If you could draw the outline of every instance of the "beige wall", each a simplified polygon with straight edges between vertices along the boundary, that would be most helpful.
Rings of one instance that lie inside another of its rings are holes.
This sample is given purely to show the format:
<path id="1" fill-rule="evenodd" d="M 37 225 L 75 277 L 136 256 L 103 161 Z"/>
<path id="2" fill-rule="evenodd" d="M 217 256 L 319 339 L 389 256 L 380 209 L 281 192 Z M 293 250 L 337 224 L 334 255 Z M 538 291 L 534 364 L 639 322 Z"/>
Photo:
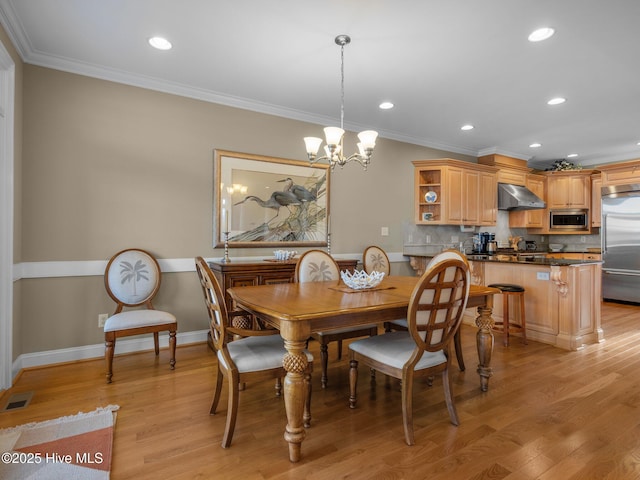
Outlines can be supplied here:
<path id="1" fill-rule="evenodd" d="M 43 68 L 24 65 L 24 128 L 21 219 L 21 262 L 106 260 L 119 249 L 136 246 L 148 249 L 160 258 L 221 257 L 223 252 L 212 247 L 213 152 L 214 148 L 295 159 L 305 159 L 302 136 L 319 133 L 321 126 L 261 114 Z M 332 253 L 359 253 L 367 244 L 376 243 L 391 251 L 402 251 L 402 223 L 411 221 L 413 205 L 411 160 L 446 156 L 475 161 L 471 158 L 380 138 L 370 169 L 364 173 L 358 165 L 349 165 L 333 174 L 331 195 Z M 106 294 L 101 277 L 22 279 L 18 288 L 21 293 L 17 354 L 96 344 L 104 340 L 96 322 L 99 313 L 113 312 L 113 304 Z M 204 329 L 206 315 L 195 273 L 166 273 L 156 306 L 177 313 L 180 332 Z M 231 257 L 268 254 L 271 250 L 231 249 Z M 390 237 L 380 237 L 380 226 L 390 227 Z M 352 135 L 346 142 L 356 148 Z"/>

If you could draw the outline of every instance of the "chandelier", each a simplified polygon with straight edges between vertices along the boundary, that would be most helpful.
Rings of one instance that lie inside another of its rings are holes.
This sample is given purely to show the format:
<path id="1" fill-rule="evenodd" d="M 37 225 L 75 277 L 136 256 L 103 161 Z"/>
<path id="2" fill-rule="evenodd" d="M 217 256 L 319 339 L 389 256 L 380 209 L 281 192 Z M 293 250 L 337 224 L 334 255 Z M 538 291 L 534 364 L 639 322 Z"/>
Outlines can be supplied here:
<path id="1" fill-rule="evenodd" d="M 358 152 L 345 157 L 343 146 L 344 132 L 344 46 L 350 43 L 352 39 L 347 35 L 340 35 L 335 38 L 335 43 L 341 47 L 341 102 L 340 127 L 324 127 L 325 139 L 326 137 L 325 156 L 320 157 L 316 157 L 323 140 L 317 137 L 305 137 L 304 139 L 309 160 L 311 165 L 319 161 L 327 160 L 331 166 L 333 171 L 336 165 L 343 167 L 347 162 L 356 161 L 366 170 L 370 162 L 378 132 L 371 130 L 363 131 L 358 134 L 359 142 L 357 144 Z"/>

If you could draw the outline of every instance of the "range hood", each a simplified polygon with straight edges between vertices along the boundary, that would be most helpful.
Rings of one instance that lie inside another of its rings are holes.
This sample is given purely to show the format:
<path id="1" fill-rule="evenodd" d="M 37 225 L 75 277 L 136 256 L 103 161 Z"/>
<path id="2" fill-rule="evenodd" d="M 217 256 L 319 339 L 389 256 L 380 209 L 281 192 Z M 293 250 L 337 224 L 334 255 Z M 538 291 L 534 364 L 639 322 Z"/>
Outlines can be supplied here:
<path id="1" fill-rule="evenodd" d="M 542 209 L 546 207 L 545 202 L 524 186 L 501 183 L 498 183 L 498 210 L 523 210 Z"/>

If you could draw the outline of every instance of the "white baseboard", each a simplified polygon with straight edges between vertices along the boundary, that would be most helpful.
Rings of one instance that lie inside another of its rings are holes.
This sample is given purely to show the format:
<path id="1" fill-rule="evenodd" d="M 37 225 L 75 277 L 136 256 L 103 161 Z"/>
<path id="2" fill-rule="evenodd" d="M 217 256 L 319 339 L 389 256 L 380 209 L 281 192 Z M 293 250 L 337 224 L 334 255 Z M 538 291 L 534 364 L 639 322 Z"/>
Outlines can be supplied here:
<path id="1" fill-rule="evenodd" d="M 17 375 L 22 369 L 67 362 L 104 357 L 104 343 L 98 344 L 25 354 L 20 355 L 15 361 L 12 366 L 12 379 L 15 379 Z M 120 340 L 116 342 L 115 354 L 132 353 L 154 349 L 153 336 L 142 337 Z M 206 342 L 208 330 L 195 331 L 180 333 L 177 334 L 177 345 Z M 160 334 L 159 339 L 160 347 L 168 347 L 168 334 Z"/>

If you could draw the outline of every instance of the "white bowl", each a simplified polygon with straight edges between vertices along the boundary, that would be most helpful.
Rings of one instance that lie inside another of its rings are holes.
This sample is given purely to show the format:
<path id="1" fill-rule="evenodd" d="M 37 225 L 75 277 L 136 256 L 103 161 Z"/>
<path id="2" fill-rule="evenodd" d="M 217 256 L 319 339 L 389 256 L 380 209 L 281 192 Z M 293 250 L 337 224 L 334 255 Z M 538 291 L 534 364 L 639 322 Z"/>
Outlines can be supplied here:
<path id="1" fill-rule="evenodd" d="M 564 244 L 549 243 L 549 249 L 553 252 L 559 252 L 564 248 Z"/>
<path id="2" fill-rule="evenodd" d="M 341 272 L 341 277 L 344 283 L 351 288 L 356 290 L 372 288 L 380 284 L 384 277 L 385 273 L 374 271 L 368 274 L 363 270 L 357 270 L 353 272 L 353 274 L 346 270 Z"/>
<path id="3" fill-rule="evenodd" d="M 296 251 L 278 250 L 277 250 L 273 252 L 276 259 L 276 260 L 283 261 L 287 261 L 292 259 L 297 253 Z"/>

